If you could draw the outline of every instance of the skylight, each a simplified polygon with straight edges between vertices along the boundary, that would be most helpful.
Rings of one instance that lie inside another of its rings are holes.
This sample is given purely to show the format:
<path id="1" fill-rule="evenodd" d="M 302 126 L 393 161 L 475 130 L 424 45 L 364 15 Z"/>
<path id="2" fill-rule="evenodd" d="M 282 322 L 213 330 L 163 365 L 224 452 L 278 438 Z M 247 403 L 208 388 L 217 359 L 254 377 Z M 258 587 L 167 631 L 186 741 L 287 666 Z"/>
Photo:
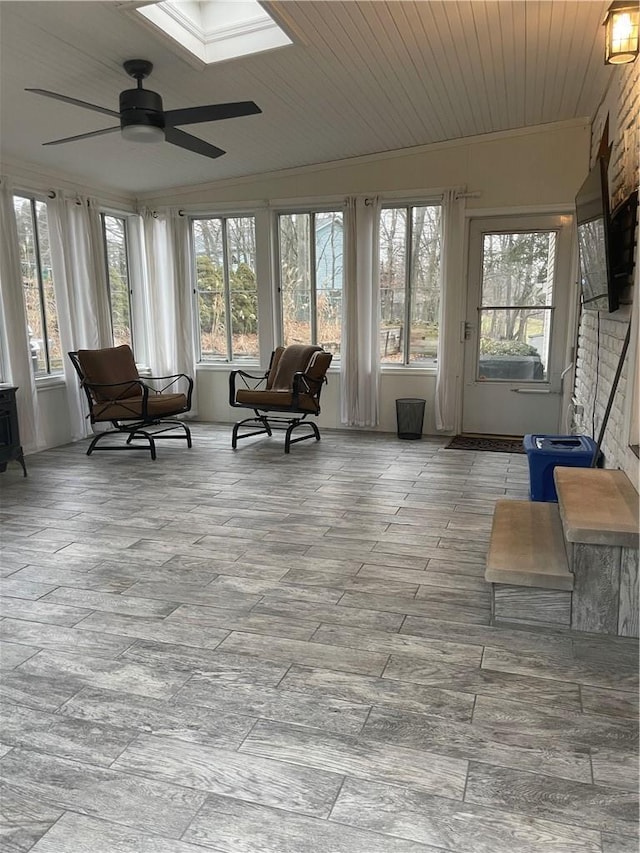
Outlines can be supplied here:
<path id="1" fill-rule="evenodd" d="M 146 4 L 137 8 L 136 12 L 141 15 L 205 64 L 210 64 L 291 44 L 291 40 L 259 4 L 252 0 L 163 0 L 161 2 Z"/>

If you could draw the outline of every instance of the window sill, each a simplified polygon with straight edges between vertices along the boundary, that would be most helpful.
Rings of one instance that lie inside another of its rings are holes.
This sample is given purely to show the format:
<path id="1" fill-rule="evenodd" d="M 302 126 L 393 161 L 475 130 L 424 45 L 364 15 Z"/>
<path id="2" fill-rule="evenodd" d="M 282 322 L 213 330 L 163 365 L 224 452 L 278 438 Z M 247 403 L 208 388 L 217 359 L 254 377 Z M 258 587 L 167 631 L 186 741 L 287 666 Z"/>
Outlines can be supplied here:
<path id="1" fill-rule="evenodd" d="M 422 375 L 437 375 L 437 367 L 433 366 L 409 365 L 398 365 L 384 364 L 380 366 L 382 375 L 412 375 L 418 373 Z"/>
<path id="2" fill-rule="evenodd" d="M 38 378 L 35 379 L 36 391 L 38 392 L 57 388 L 61 388 L 65 386 L 65 378 L 63 374 Z"/>
<path id="3" fill-rule="evenodd" d="M 247 372 L 260 372 L 262 369 L 258 362 L 247 363 L 215 362 L 201 362 L 196 364 L 196 372 L 202 371 L 206 372 L 210 371 L 215 372 L 237 370 L 244 370 Z M 413 375 L 417 374 L 436 377 L 437 373 L 437 367 L 433 366 L 407 365 L 397 365 L 385 364 L 380 366 L 382 375 Z M 341 366 L 340 362 L 334 362 L 327 373 L 332 374 L 340 374 Z"/>
<path id="4" fill-rule="evenodd" d="M 244 370 L 247 372 L 253 372 L 262 370 L 258 361 L 257 360 L 256 362 L 244 362 L 240 363 L 224 362 L 201 362 L 196 364 L 196 371 L 219 371 Z"/>

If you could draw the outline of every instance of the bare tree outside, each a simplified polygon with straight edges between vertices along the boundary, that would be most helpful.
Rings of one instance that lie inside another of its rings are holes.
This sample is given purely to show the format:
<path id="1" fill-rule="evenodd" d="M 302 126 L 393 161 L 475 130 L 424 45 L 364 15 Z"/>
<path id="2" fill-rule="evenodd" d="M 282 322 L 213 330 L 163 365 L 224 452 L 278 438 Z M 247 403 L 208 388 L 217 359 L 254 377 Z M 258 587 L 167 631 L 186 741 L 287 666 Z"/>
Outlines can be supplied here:
<path id="1" fill-rule="evenodd" d="M 441 229 L 441 210 L 440 205 L 414 206 L 383 207 L 380 219 L 380 294 L 381 312 L 380 335 L 380 355 L 382 363 L 436 363 L 439 333 Z"/>
<path id="2" fill-rule="evenodd" d="M 480 323 L 480 370 L 483 371 L 483 355 L 486 369 L 489 357 L 506 357 L 535 360 L 540 364 L 540 369 L 533 372 L 531 378 L 544 379 L 548 358 L 557 234 L 551 230 L 539 232 L 489 233 L 483 235 L 482 288 Z M 506 361 L 503 370 L 483 378 L 508 378 Z"/>
<path id="3" fill-rule="evenodd" d="M 130 295 L 130 286 L 126 232 L 126 224 L 124 218 L 103 214 L 102 219 L 107 265 L 107 273 L 113 340 L 113 345 L 118 346 L 126 344 L 133 348 Z"/>
<path id="4" fill-rule="evenodd" d="M 380 221 L 380 310 L 381 314 L 380 343 L 381 362 L 400 363 L 404 360 L 403 352 L 406 329 L 406 271 L 408 212 L 406 208 L 389 208 L 381 210 Z"/>
<path id="5" fill-rule="evenodd" d="M 334 354 L 334 358 L 340 358 L 342 319 L 343 295 L 343 212 L 329 211 L 314 214 L 315 250 L 316 308 L 317 324 L 317 343 Z"/>
<path id="6" fill-rule="evenodd" d="M 196 286 L 200 337 L 200 357 L 202 361 L 255 359 L 259 357 L 258 340 L 258 304 L 255 265 L 256 249 L 254 216 L 239 217 L 196 219 L 191 223 L 195 253 Z"/>
<path id="7" fill-rule="evenodd" d="M 47 211 L 46 203 L 26 197 L 13 196 L 16 220 L 25 309 L 27 318 L 32 369 L 37 377 L 60 372 L 63 368 L 63 360 L 52 270 Z"/>
<path id="8" fill-rule="evenodd" d="M 341 211 L 316 211 L 281 214 L 279 218 L 280 286 L 284 344 L 300 343 L 320 345 L 339 357 L 341 341 L 343 280 L 343 217 Z"/>
<path id="9" fill-rule="evenodd" d="M 296 343 L 311 344 L 313 340 L 312 329 L 312 303 L 310 257 L 310 215 L 306 213 L 293 213 L 279 215 L 280 283 L 280 291 L 283 326 L 283 342 L 285 346 Z"/>

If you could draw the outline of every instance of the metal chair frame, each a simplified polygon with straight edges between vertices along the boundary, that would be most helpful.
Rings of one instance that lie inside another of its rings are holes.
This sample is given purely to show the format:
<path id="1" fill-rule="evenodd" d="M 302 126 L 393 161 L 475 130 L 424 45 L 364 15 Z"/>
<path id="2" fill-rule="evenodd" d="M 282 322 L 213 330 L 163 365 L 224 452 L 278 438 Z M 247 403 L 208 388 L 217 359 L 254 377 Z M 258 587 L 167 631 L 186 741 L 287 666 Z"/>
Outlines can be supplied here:
<path id="1" fill-rule="evenodd" d="M 237 377 L 243 382 L 245 388 L 254 391 L 259 391 L 268 378 L 273 360 L 274 354 L 272 353 L 269 369 L 262 375 L 254 375 L 241 370 L 231 371 L 229 378 L 229 404 L 233 407 L 252 408 L 255 415 L 235 423 L 232 430 L 232 449 L 237 449 L 238 440 L 262 434 L 272 435 L 274 430 L 285 430 L 284 452 L 289 455 L 291 445 L 309 439 L 320 441 L 321 437 L 316 423 L 305 419 L 310 415 L 317 416 L 320 412 L 319 400 L 322 386 L 327 382 L 326 376 L 314 383 L 319 386 L 314 392 L 303 372 L 296 372 L 293 377 L 291 406 L 286 408 L 267 405 L 255 407 L 236 402 L 236 389 Z M 299 396 L 302 392 L 315 398 L 316 411 L 300 408 Z M 311 430 L 308 434 L 292 437 L 293 431 L 301 427 L 307 427 Z M 249 425 L 259 427 L 248 432 L 238 433 L 241 428 Z M 292 412 L 290 417 L 267 414 L 269 412 Z"/>
<path id="2" fill-rule="evenodd" d="M 160 389 L 153 388 L 140 379 L 106 384 L 90 383 L 86 380 L 76 352 L 68 352 L 70 359 L 80 378 L 80 384 L 85 393 L 89 408 L 88 417 L 92 425 L 99 423 L 110 423 L 113 428 L 95 435 L 91 442 L 87 451 L 88 456 L 95 451 L 123 451 L 144 449 L 139 445 L 133 444 L 134 440 L 141 439 L 147 442 L 152 461 L 157 459 L 155 440 L 165 440 L 186 440 L 188 449 L 192 447 L 191 431 L 185 422 L 170 417 L 190 410 L 193 387 L 193 379 L 184 374 L 179 374 L 155 377 L 144 377 L 150 381 L 169 382 Z M 186 380 L 188 385 L 186 407 L 177 411 L 160 416 L 149 414 L 148 403 L 150 395 L 166 393 L 178 380 Z M 118 392 L 103 402 L 110 404 L 117 404 L 126 410 L 130 407 L 126 403 L 134 394 L 142 397 L 141 411 L 131 408 L 131 424 L 127 418 L 109 419 L 101 419 L 93 409 L 101 403 L 92 396 L 96 391 L 102 394 L 110 388 L 118 388 Z M 98 446 L 108 436 L 127 434 L 125 444 Z M 177 429 L 182 430 L 182 434 L 164 435 Z"/>

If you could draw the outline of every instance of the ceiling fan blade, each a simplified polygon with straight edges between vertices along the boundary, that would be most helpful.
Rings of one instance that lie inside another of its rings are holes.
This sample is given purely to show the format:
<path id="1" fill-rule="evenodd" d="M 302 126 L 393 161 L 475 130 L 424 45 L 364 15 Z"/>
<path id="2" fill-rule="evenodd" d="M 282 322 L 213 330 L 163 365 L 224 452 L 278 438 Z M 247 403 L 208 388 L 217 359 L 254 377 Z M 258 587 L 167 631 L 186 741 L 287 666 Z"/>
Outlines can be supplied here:
<path id="1" fill-rule="evenodd" d="M 41 89 L 31 88 L 27 88 L 25 91 L 39 94 L 48 97 L 105 114 L 116 118 L 120 118 L 120 113 L 109 109 L 76 99 L 56 93 Z"/>
<path id="2" fill-rule="evenodd" d="M 110 133 L 121 130 L 120 124 L 118 126 L 95 131 L 50 141 L 42 144 L 45 145 L 55 145 L 79 140 L 101 135 Z"/>
<path id="3" fill-rule="evenodd" d="M 165 126 L 171 126 L 214 121 L 262 113 L 262 110 L 252 101 L 224 103 L 205 106 L 165 111 Z"/>
<path id="4" fill-rule="evenodd" d="M 217 158 L 227 152 L 205 141 L 172 127 L 165 127 L 165 140 L 170 143 L 198 154 L 213 158 Z"/>

